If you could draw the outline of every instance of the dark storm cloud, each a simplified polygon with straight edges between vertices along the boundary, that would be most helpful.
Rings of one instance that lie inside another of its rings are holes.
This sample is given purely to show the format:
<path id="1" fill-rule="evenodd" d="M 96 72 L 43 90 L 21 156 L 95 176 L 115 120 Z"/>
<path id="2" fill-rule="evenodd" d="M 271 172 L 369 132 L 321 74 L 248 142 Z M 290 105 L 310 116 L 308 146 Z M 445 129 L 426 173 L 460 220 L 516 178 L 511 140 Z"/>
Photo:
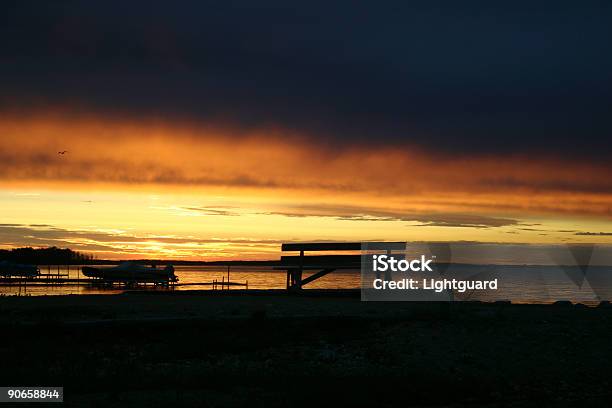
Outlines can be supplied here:
<path id="1" fill-rule="evenodd" d="M 0 13 L 0 107 L 25 109 L 61 106 L 122 115 L 158 116 L 227 123 L 243 128 L 264 128 L 272 125 L 313 135 L 318 143 L 344 144 L 357 142 L 412 144 L 443 151 L 464 152 L 543 152 L 606 158 L 611 153 L 609 112 L 612 105 L 611 3 L 600 2 L 450 2 L 258 2 L 240 1 L 206 2 L 20 2 L 2 6 Z"/>

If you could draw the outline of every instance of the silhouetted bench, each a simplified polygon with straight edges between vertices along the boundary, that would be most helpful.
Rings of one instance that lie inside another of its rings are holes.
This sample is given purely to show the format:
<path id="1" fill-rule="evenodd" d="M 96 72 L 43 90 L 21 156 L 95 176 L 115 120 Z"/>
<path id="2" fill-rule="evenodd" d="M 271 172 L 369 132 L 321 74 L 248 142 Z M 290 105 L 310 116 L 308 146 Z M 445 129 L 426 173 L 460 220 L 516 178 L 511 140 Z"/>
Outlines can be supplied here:
<path id="1" fill-rule="evenodd" d="M 299 255 L 281 255 L 280 265 L 276 269 L 287 270 L 287 290 L 299 290 L 303 286 L 336 270 L 343 269 L 354 269 L 359 270 L 361 267 L 361 254 L 305 255 L 305 251 L 314 252 L 360 252 L 362 247 L 362 242 L 334 242 L 330 243 L 282 243 L 281 252 L 298 252 Z M 370 250 L 404 251 L 406 247 L 406 242 L 365 242 L 363 244 Z M 308 270 L 318 271 L 307 277 L 303 278 L 303 273 Z"/>

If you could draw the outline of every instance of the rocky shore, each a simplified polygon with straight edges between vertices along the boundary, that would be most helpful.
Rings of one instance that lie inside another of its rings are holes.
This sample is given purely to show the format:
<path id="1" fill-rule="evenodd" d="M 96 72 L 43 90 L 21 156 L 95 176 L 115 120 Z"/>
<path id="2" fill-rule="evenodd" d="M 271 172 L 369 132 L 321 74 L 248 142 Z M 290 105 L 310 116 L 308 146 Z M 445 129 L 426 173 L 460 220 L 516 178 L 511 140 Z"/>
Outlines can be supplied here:
<path id="1" fill-rule="evenodd" d="M 591 307 L 561 303 L 554 305 L 517 305 L 505 303 L 419 303 L 363 302 L 347 293 L 289 295 L 279 292 L 229 293 L 132 294 L 95 296 L 0 297 L 0 321 L 3 329 L 0 338 L 0 385 L 64 385 L 66 406 L 202 406 L 223 407 L 247 405 L 273 407 L 326 405 L 347 406 L 505 406 L 510 407 L 600 405 L 610 400 L 612 385 L 608 376 L 612 354 L 612 307 Z"/>

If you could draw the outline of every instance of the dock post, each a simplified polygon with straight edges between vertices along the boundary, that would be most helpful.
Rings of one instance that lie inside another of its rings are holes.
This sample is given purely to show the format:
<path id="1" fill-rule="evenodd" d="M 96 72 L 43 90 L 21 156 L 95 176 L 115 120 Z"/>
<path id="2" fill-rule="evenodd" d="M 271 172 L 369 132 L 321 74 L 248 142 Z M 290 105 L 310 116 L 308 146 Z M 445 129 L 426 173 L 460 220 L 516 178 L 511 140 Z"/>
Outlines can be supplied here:
<path id="1" fill-rule="evenodd" d="M 302 278 L 304 262 L 304 250 L 300 250 L 300 257 L 299 270 L 297 273 L 295 285 L 296 285 L 298 290 L 302 288 Z"/>

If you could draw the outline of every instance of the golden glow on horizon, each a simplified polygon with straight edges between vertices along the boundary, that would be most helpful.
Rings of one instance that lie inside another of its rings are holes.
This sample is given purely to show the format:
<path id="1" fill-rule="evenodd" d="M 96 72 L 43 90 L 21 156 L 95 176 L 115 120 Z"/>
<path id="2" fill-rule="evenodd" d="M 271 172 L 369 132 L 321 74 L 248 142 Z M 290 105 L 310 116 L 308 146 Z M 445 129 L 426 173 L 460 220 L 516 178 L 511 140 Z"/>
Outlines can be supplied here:
<path id="1" fill-rule="evenodd" d="M 611 242 L 608 236 L 575 235 L 581 231 L 598 231 L 610 227 L 610 223 L 587 217 L 541 217 L 519 218 L 517 224 L 494 227 L 457 227 L 429 226 L 413 221 L 360 220 L 329 215 L 282 215 L 281 208 L 290 202 L 265 201 L 251 202 L 249 197 L 234 197 L 175 194 L 147 194 L 143 192 L 117 192 L 101 191 L 79 192 L 62 192 L 41 190 L 22 192 L 16 190 L 0 193 L 0 200 L 3 210 L 2 223 L 22 224 L 32 238 L 25 237 L 15 245 L 59 245 L 94 253 L 103 258 L 136 258 L 231 259 L 275 259 L 278 255 L 280 242 L 292 240 L 356 240 L 471 241 L 520 243 Z"/>

